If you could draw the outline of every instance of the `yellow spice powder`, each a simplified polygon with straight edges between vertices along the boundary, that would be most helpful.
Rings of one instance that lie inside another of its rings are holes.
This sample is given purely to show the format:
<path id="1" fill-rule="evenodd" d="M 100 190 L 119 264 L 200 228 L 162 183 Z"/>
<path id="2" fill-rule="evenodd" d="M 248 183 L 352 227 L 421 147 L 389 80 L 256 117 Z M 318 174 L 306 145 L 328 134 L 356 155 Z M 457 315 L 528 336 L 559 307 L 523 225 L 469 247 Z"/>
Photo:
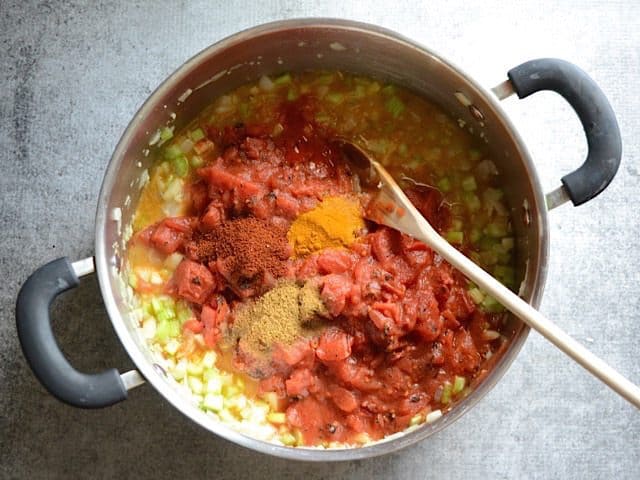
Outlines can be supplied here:
<path id="1" fill-rule="evenodd" d="M 326 248 L 338 248 L 347 246 L 353 243 L 364 226 L 361 208 L 359 202 L 351 198 L 335 196 L 326 198 L 312 210 L 301 215 L 293 222 L 288 233 L 288 239 L 293 248 L 294 254 L 299 257 L 307 255 Z"/>

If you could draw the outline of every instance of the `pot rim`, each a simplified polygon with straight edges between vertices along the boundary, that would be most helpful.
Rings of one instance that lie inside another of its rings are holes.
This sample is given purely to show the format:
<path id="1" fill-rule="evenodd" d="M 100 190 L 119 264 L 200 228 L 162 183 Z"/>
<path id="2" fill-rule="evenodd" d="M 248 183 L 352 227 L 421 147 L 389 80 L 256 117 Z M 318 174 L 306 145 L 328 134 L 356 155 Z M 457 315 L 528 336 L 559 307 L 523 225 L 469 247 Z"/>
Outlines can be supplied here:
<path id="1" fill-rule="evenodd" d="M 110 271 L 115 266 L 114 259 L 107 258 L 106 227 L 109 217 L 109 197 L 118 180 L 118 167 L 123 161 L 127 146 L 134 137 L 142 120 L 149 115 L 167 91 L 190 75 L 194 68 L 215 52 L 226 49 L 252 37 L 281 30 L 306 28 L 359 31 L 367 35 L 374 35 L 437 59 L 465 80 L 495 111 L 517 147 L 533 188 L 535 205 L 529 207 L 538 215 L 539 229 L 539 269 L 532 275 L 531 304 L 538 309 L 542 297 L 547 271 L 549 243 L 548 221 L 543 192 L 531 157 L 517 131 L 495 96 L 461 69 L 438 53 L 391 30 L 371 24 L 334 18 L 300 18 L 276 21 L 252 27 L 231 35 L 203 49 L 170 74 L 145 101 L 127 126 L 116 147 L 107 167 L 98 200 L 95 230 L 95 258 L 96 270 L 103 299 L 114 329 L 125 349 L 139 371 L 167 401 L 192 420 L 212 432 L 241 446 L 286 459 L 310 461 L 341 461 L 367 458 L 394 452 L 417 442 L 453 423 L 488 393 L 503 376 L 524 344 L 530 328 L 523 322 L 515 334 L 508 349 L 490 373 L 472 393 L 434 423 L 424 425 L 412 431 L 393 435 L 375 443 L 357 448 L 326 449 L 281 446 L 251 437 L 215 421 L 189 402 L 167 382 L 148 360 L 135 342 L 120 313 L 109 279 Z"/>

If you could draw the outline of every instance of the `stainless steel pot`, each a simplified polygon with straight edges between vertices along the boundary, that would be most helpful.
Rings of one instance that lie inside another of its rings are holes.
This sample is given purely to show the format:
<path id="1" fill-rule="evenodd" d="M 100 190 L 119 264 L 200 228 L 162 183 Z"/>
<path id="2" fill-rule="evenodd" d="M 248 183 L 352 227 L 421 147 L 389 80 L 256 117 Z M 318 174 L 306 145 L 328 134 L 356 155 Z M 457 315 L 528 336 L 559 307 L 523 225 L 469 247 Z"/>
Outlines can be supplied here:
<path id="1" fill-rule="evenodd" d="M 149 141 L 159 127 L 172 123 L 178 130 L 216 97 L 264 74 L 313 69 L 338 69 L 371 76 L 403 85 L 435 102 L 477 136 L 488 143 L 500 171 L 513 218 L 517 241 L 517 265 L 522 284 L 520 295 L 533 305 L 539 306 L 546 274 L 549 241 L 547 211 L 570 198 L 577 206 L 601 192 L 615 175 L 620 159 L 620 137 L 615 117 L 604 95 L 588 76 L 576 67 L 560 60 L 546 59 L 526 63 L 510 71 L 505 82 L 488 91 L 441 56 L 390 31 L 364 24 L 341 20 L 309 19 L 271 23 L 238 33 L 202 51 L 174 72 L 148 99 L 127 127 L 110 161 L 100 193 L 96 218 L 95 257 L 71 263 L 64 257 L 41 267 L 26 281 L 18 297 L 16 314 L 19 337 L 26 357 L 37 377 L 52 394 L 68 404 L 88 408 L 104 407 L 125 399 L 129 390 L 147 381 L 187 417 L 214 433 L 243 446 L 280 457 L 317 461 L 344 460 L 370 457 L 398 450 L 443 429 L 476 404 L 504 374 L 526 339 L 529 329 L 514 317 L 509 328 L 510 346 L 471 394 L 438 420 L 363 448 L 328 450 L 284 447 L 253 439 L 218 423 L 177 392 L 154 361 L 129 316 L 127 296 L 120 270 L 125 247 L 125 229 L 130 223 L 140 192 L 143 174 L 151 164 L 153 155 L 148 156 Z M 574 107 L 584 126 L 590 150 L 584 165 L 563 179 L 563 186 L 544 197 L 532 159 L 498 101 L 516 92 L 521 98 L 543 89 L 558 91 Z M 120 374 L 116 369 L 89 375 L 75 371 L 62 354 L 51 332 L 48 308 L 54 296 L 77 285 L 79 277 L 93 272 L 95 266 L 107 310 L 120 340 L 139 370 Z"/>

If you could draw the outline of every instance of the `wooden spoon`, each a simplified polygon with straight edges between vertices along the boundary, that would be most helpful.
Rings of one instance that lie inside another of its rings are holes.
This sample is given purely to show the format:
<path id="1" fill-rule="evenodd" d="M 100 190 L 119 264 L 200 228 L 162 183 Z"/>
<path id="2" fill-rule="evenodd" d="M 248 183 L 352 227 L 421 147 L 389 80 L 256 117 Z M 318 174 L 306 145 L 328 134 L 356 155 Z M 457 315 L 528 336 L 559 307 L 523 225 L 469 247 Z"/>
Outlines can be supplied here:
<path id="1" fill-rule="evenodd" d="M 424 242 L 465 275 L 483 290 L 587 370 L 636 407 L 640 409 L 640 388 L 627 379 L 571 337 L 559 327 L 507 288 L 455 248 L 436 232 L 428 222 L 416 209 L 395 181 L 382 165 L 370 157 L 362 148 L 347 140 L 339 138 L 334 142 L 342 151 L 364 184 L 375 185 L 379 190 L 370 205 L 367 218 L 377 223 L 390 227 Z"/>

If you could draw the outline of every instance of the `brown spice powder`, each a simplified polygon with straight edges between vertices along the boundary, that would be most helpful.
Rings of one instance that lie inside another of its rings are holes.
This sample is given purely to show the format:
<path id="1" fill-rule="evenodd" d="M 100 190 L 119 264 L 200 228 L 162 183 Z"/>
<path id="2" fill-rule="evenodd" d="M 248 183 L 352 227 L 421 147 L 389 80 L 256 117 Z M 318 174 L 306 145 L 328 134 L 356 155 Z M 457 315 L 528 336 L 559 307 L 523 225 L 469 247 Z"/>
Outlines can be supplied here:
<path id="1" fill-rule="evenodd" d="M 240 342 L 241 348 L 248 350 L 250 354 L 262 356 L 271 351 L 272 347 L 279 344 L 290 345 L 297 339 L 317 333 L 313 320 L 326 315 L 326 309 L 320 298 L 318 289 L 308 283 L 301 287 L 292 281 L 283 281 L 252 303 L 241 306 L 236 312 L 231 334 L 233 343 Z"/>
<path id="2" fill-rule="evenodd" d="M 217 261 L 217 268 L 230 284 L 233 290 L 243 297 L 262 291 L 276 279 L 285 275 L 287 271 L 287 262 L 291 251 L 286 238 L 286 230 L 269 222 L 252 217 L 230 220 L 219 225 L 209 232 L 197 235 L 187 247 L 189 253 L 198 261 L 205 262 Z"/>

